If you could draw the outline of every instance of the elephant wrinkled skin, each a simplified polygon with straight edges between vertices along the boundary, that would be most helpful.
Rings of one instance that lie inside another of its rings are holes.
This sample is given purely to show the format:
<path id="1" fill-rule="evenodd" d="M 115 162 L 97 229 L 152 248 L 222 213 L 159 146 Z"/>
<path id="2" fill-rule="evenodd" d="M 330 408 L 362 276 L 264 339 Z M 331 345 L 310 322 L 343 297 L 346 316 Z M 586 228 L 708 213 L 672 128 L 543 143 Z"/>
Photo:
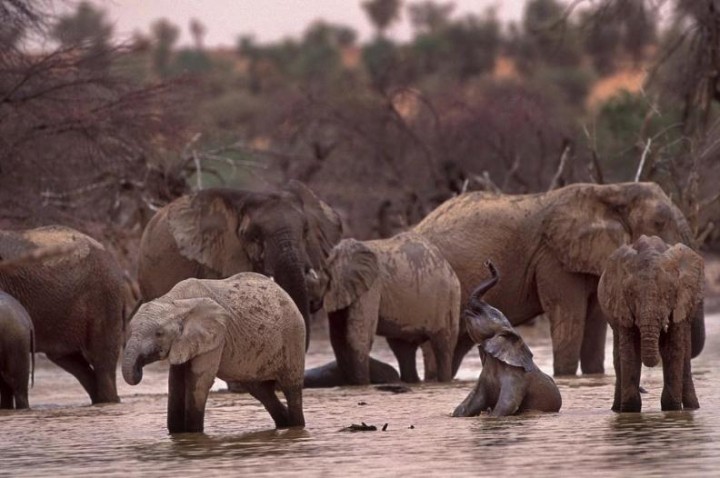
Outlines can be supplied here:
<path id="1" fill-rule="evenodd" d="M 437 246 L 456 272 L 461 284 L 464 304 L 474 286 L 488 277 L 481 262 L 490 257 L 503 272 L 503 282 L 488 293 L 486 301 L 503 311 L 514 326 L 543 313 L 550 319 L 554 358 L 554 374 L 559 375 L 575 375 L 580 360 L 583 373 L 604 373 L 604 345 L 608 326 L 597 301 L 597 283 L 609 256 L 621 245 L 631 243 L 643 234 L 657 235 L 670 244 L 682 243 L 692 246 L 693 240 L 688 224 L 680 211 L 655 183 L 624 183 L 607 185 L 574 184 L 545 193 L 528 195 L 498 195 L 476 192 L 466 193 L 447 201 L 424 218 L 414 229 Z M 693 322 L 693 357 L 702 349 L 704 337 L 704 319 L 700 308 Z M 461 332 L 454 358 L 454 373 L 473 344 L 467 333 Z"/>
<path id="2" fill-rule="evenodd" d="M 215 377 L 240 384 L 267 409 L 278 428 L 304 425 L 302 394 L 305 351 L 305 326 L 301 315 L 290 296 L 271 279 L 257 273 L 240 273 L 225 280 L 187 279 L 177 284 L 166 294 L 141 306 L 130 324 L 130 335 L 123 357 L 123 376 L 130 385 L 141 382 L 143 365 L 168 358 L 170 365 L 167 425 L 170 433 L 203 432 L 206 400 Z M 287 407 L 281 403 L 275 393 L 276 383 L 287 399 Z"/>
<path id="3" fill-rule="evenodd" d="M 240 272 L 255 272 L 270 276 L 292 297 L 308 327 L 310 314 L 306 275 L 309 270 L 322 268 L 329 251 L 341 239 L 342 227 L 338 214 L 315 196 L 306 186 L 292 180 L 282 192 L 257 192 L 223 189 L 208 189 L 178 199 L 159 210 L 144 230 L 140 246 L 138 280 L 143 301 L 152 300 L 168 292 L 177 283 L 186 278 L 224 278 Z"/>
<path id="4" fill-rule="evenodd" d="M 670 246 L 658 237 L 641 236 L 635 243 L 621 247 L 610 256 L 598 287 L 598 298 L 613 331 L 616 384 L 613 411 L 638 412 L 642 409 L 639 388 L 641 363 L 652 368 L 662 359 L 664 383 L 661 399 L 662 410 L 697 409 L 699 405 L 692 378 L 691 365 L 691 321 L 696 309 L 701 306 L 704 277 L 703 258 L 682 243 Z"/>
<path id="5" fill-rule="evenodd" d="M 561 407 L 562 400 L 558 389 L 552 378 L 543 373 L 534 363 L 531 352 L 520 336 L 512 327 L 502 312 L 483 301 L 481 297 L 499 281 L 499 275 L 492 262 L 485 262 L 491 272 L 491 277 L 479 285 L 470 297 L 468 306 L 463 313 L 470 337 L 479 346 L 483 367 L 476 386 L 452 414 L 456 417 L 464 417 L 475 416 L 489 409 L 492 416 L 506 416 L 525 411 L 558 412 Z"/>
<path id="6" fill-rule="evenodd" d="M 61 226 L 48 226 L 24 231 L 0 231 L 0 260 L 12 263 L 37 251 L 67 248 L 67 253 L 38 254 L 32 262 L 11 267 L 0 267 L 0 289 L 11 295 L 25 307 L 32 320 L 36 336 L 36 351 L 45 353 L 48 359 L 76 377 L 90 397 L 93 404 L 119 401 L 116 386 L 116 368 L 123 338 L 123 328 L 128 306 L 126 299 L 127 286 L 121 270 L 112 255 L 97 241 L 73 229 Z"/>

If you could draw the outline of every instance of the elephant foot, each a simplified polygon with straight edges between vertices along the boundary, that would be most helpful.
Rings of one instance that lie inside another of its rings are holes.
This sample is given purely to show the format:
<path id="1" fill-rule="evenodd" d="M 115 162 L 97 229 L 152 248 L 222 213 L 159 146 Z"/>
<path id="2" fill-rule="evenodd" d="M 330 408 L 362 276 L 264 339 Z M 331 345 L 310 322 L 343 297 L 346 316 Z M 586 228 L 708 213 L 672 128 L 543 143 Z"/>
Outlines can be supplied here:
<path id="1" fill-rule="evenodd" d="M 640 400 L 628 401 L 621 403 L 619 411 L 623 413 L 636 413 L 641 412 L 642 405 Z"/>
<path id="2" fill-rule="evenodd" d="M 310 369 L 305 371 L 304 382 L 304 388 L 327 388 L 331 387 L 349 385 L 350 381 L 345 376 L 340 369 L 335 360 L 324 365 Z M 371 384 L 384 384 L 400 382 L 400 376 L 396 370 L 389 364 L 370 358 L 370 380 Z"/>

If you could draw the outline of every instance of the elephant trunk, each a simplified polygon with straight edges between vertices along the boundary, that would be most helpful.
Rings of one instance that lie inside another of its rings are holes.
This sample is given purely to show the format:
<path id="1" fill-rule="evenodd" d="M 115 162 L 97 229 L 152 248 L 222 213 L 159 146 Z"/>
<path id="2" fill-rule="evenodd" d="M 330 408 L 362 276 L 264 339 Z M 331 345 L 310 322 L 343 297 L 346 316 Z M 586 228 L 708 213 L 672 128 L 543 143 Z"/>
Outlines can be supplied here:
<path id="1" fill-rule="evenodd" d="M 644 326 L 640 328 L 641 336 L 641 359 L 643 364 L 648 367 L 654 367 L 660 362 L 659 347 L 658 349 L 659 341 L 659 327 L 655 326 Z"/>
<path id="2" fill-rule="evenodd" d="M 280 241 L 270 244 L 266 256 L 266 261 L 265 268 L 278 284 L 281 287 L 288 293 L 296 305 L 303 317 L 306 329 L 306 350 L 309 343 L 309 337 L 310 317 L 308 291 L 306 281 L 304 266 L 305 264 L 296 248 L 291 241 Z"/>

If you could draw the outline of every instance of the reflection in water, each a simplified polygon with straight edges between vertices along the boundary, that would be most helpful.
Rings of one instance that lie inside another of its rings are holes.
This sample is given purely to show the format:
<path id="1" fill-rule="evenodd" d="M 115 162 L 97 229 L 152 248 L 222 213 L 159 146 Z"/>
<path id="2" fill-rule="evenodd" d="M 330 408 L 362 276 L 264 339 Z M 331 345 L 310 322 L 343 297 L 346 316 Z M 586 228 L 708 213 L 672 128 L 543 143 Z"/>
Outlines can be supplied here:
<path id="1" fill-rule="evenodd" d="M 643 369 L 643 414 L 617 414 L 610 411 L 615 380 L 612 375 L 557 379 L 563 398 L 563 409 L 558 414 L 529 414 L 513 417 L 451 418 L 450 413 L 472 388 L 481 368 L 478 356 L 470 353 L 455 383 L 412 385 L 410 393 L 392 394 L 369 387 L 347 387 L 324 390 L 307 390 L 304 397 L 306 429 L 274 430 L 271 418 L 259 403 L 247 395 L 213 392 L 208 401 L 204 434 L 168 435 L 165 428 L 167 399 L 167 364 L 149 365 L 142 383 L 137 388 L 118 383 L 123 403 L 91 407 L 84 392 L 74 379 L 39 357 L 30 411 L 0 411 L 0 473 L 15 476 L 157 476 L 201 474 L 208 476 L 224 474 L 331 476 L 361 474 L 369 476 L 426 475 L 462 476 L 528 474 L 532 476 L 715 476 L 720 464 L 720 379 L 714 367 L 720 348 L 720 322 L 709 316 L 706 352 L 692 363 L 701 409 L 693 412 L 660 412 L 661 368 Z M 536 363 L 546 372 L 551 371 L 552 355 L 547 332 L 541 327 L 519 329 L 535 354 Z M 313 342 L 306 362 L 309 367 L 328 362 L 332 353 L 328 341 Z M 379 427 L 375 432 L 340 433 L 342 427 L 362 422 Z M 394 361 L 387 347 L 378 347 L 374 354 L 382 360 Z"/>

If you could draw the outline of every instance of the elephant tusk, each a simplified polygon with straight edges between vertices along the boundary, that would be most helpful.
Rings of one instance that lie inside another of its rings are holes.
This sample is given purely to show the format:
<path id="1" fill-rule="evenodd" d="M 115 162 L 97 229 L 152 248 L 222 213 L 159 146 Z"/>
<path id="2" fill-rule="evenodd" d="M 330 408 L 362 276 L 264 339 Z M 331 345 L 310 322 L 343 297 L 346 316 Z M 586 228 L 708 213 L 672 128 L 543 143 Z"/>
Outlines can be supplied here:
<path id="1" fill-rule="evenodd" d="M 318 280 L 319 278 L 319 277 L 316 271 L 312 268 L 308 270 L 308 273 L 309 277 L 313 280 Z"/>

